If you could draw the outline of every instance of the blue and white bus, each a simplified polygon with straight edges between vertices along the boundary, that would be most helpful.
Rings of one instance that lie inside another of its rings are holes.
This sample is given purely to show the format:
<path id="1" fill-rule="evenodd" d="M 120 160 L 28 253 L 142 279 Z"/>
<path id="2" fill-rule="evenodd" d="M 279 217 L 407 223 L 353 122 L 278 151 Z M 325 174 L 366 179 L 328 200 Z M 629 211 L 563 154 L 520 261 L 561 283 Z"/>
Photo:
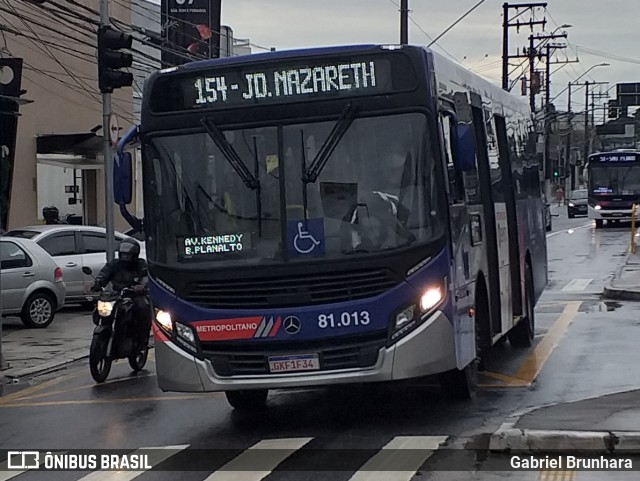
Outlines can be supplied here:
<path id="1" fill-rule="evenodd" d="M 595 219 L 596 228 L 602 228 L 604 220 L 608 222 L 629 221 L 632 216 L 632 206 L 640 202 L 640 152 L 631 150 L 618 150 L 614 151 L 596 153 L 589 156 L 587 165 L 588 193 L 588 215 L 590 219 Z"/>
<path id="2" fill-rule="evenodd" d="M 400 380 L 438 374 L 445 389 L 455 397 L 471 396 L 481 354 L 506 335 L 514 346 L 530 346 L 534 333 L 534 307 L 547 282 L 547 259 L 539 165 L 535 153 L 535 137 L 528 104 L 424 47 L 367 45 L 277 52 L 196 62 L 157 72 L 146 82 L 139 135 L 142 145 L 146 245 L 156 314 L 154 328 L 158 383 L 162 390 L 189 392 L 224 391 L 230 404 L 239 410 L 264 404 L 270 389 Z"/>

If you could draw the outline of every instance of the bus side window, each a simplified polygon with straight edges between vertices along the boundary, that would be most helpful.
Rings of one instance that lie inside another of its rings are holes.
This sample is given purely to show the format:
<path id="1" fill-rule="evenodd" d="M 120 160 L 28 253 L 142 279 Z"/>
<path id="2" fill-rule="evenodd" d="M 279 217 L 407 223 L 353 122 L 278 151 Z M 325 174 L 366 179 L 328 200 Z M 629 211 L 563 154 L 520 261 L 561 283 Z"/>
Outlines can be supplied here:
<path id="1" fill-rule="evenodd" d="M 454 137 L 452 134 L 452 118 L 442 115 L 440 117 L 442 137 L 442 143 L 444 159 L 448 184 L 449 202 L 453 204 L 464 203 L 464 186 L 462 174 L 460 167 L 455 165 L 453 154 L 454 147 L 452 143 Z"/>

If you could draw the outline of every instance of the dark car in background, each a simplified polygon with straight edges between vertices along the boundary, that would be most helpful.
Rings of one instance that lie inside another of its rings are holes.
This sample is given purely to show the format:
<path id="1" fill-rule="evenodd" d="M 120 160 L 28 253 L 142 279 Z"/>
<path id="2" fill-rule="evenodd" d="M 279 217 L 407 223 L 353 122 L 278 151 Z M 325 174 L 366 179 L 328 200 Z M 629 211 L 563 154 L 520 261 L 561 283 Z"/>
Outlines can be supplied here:
<path id="1" fill-rule="evenodd" d="M 573 218 L 577 215 L 588 215 L 588 190 L 584 190 L 575 190 L 570 193 L 567 199 L 567 213 L 569 218 Z"/>

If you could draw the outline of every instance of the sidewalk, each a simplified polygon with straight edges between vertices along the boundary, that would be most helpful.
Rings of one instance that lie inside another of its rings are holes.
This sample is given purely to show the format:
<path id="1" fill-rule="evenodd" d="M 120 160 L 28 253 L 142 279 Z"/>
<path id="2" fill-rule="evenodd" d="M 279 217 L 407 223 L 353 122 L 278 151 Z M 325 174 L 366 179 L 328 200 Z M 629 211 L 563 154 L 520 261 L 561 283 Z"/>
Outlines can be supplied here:
<path id="1" fill-rule="evenodd" d="M 623 266 L 618 270 L 609 284 L 604 290 L 604 297 L 611 299 L 630 300 L 640 300 L 640 246 L 636 239 L 636 246 L 634 254 L 629 253 Z"/>
<path id="2" fill-rule="evenodd" d="M 70 307 L 58 312 L 53 322 L 45 329 L 25 329 L 19 318 L 3 318 L 2 347 L 2 353 L 8 365 L 8 369 L 0 370 L 0 385 L 14 383 L 20 379 L 57 369 L 73 361 L 87 357 L 94 327 L 91 321 L 91 312 L 74 307 Z"/>
<path id="3" fill-rule="evenodd" d="M 563 403 L 535 408 L 515 415 L 490 437 L 490 449 L 494 451 L 504 451 L 521 450 L 527 452 L 565 450 L 603 454 L 624 451 L 625 454 L 640 453 L 640 390 L 633 390 L 572 402 Z"/>

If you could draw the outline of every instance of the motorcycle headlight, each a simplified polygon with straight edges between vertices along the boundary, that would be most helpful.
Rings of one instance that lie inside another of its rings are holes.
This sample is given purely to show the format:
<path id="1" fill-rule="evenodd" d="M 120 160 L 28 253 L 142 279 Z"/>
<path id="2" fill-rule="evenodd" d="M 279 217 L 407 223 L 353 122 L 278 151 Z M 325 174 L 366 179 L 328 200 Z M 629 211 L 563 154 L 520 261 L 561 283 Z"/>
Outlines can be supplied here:
<path id="1" fill-rule="evenodd" d="M 100 299 L 97 303 L 97 310 L 98 314 L 102 317 L 106 317 L 110 316 L 113 310 L 114 304 L 115 306 L 115 301 L 100 301 Z"/>

